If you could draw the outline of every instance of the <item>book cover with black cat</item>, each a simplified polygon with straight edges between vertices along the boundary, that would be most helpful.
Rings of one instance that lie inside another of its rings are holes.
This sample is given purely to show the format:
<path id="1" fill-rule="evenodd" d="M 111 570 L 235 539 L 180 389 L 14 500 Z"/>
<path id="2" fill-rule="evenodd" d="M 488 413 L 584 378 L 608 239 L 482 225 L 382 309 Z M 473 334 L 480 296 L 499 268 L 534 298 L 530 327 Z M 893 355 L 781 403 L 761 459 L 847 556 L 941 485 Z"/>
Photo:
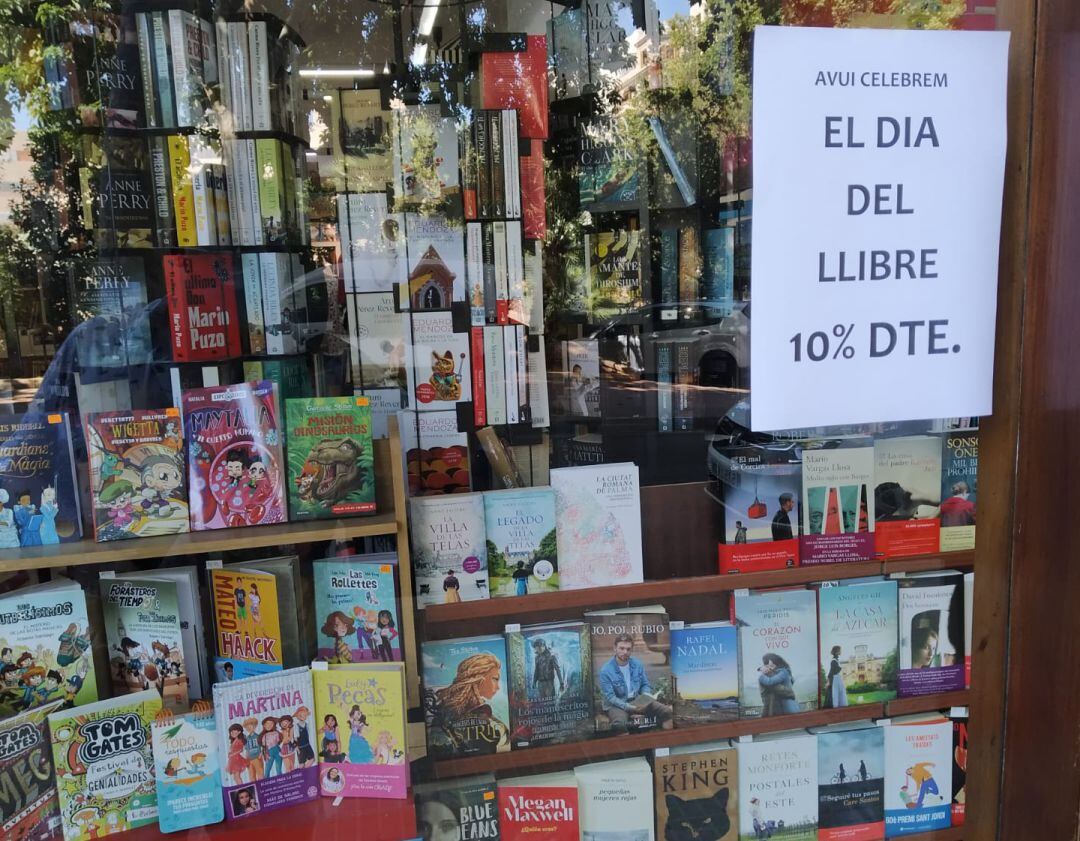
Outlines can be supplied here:
<path id="1" fill-rule="evenodd" d="M 693 746 L 664 755 L 658 750 L 654 763 L 655 804 L 658 841 L 738 841 L 738 807 L 737 754 L 733 748 L 700 749 L 705 746 Z"/>

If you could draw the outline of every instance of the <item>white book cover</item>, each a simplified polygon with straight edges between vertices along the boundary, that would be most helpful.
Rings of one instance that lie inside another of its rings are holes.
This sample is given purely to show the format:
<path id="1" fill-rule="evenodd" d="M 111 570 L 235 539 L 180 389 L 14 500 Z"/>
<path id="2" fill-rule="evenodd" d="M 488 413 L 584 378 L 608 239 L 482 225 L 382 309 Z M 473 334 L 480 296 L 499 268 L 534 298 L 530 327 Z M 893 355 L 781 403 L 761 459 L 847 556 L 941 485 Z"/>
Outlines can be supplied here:
<path id="1" fill-rule="evenodd" d="M 402 410 L 402 390 L 398 388 L 365 388 L 362 392 L 354 389 L 354 394 L 366 396 L 369 400 L 369 405 L 371 412 L 371 421 L 372 435 L 374 439 L 387 438 L 389 433 L 389 418 L 397 415 Z"/>
<path id="2" fill-rule="evenodd" d="M 193 106 L 195 99 L 193 87 L 198 84 L 201 73 L 201 53 L 198 43 L 198 24 L 191 14 L 177 9 L 167 10 L 170 53 L 178 126 L 191 126 L 196 124 L 198 116 Z M 196 40 L 194 44 L 190 43 L 189 29 L 193 24 L 195 28 Z M 194 60 L 199 60 L 200 66 L 197 70 L 193 65 Z"/>
<path id="3" fill-rule="evenodd" d="M 407 275 L 404 218 L 403 214 L 389 212 L 385 193 L 351 193 L 338 199 L 340 209 L 342 198 L 347 209 L 343 215 L 339 209 L 339 233 L 346 251 L 346 291 L 362 293 L 373 292 L 392 292 L 394 283 L 402 283 Z"/>
<path id="4" fill-rule="evenodd" d="M 271 131 L 271 115 L 267 26 L 266 21 L 249 21 L 248 26 L 249 60 L 251 81 L 250 88 L 252 115 L 252 131 Z"/>
<path id="5" fill-rule="evenodd" d="M 220 114 L 220 129 L 223 136 L 231 135 L 234 130 L 232 113 L 233 109 L 233 87 L 235 83 L 235 75 L 231 59 L 228 30 L 228 22 L 218 19 L 213 24 L 216 43 L 217 57 L 217 65 L 219 80 L 219 98 L 222 108 Z"/>
<path id="6" fill-rule="evenodd" d="M 519 410 L 522 414 L 521 421 L 530 421 L 529 410 L 530 402 L 527 345 L 525 329 L 522 325 L 517 325 L 511 328 L 514 332 L 516 349 L 515 359 L 517 366 L 517 372 L 518 400 Z"/>
<path id="7" fill-rule="evenodd" d="M 507 222 L 493 222 L 492 226 L 494 241 L 494 258 L 496 301 L 496 310 L 499 324 L 504 324 L 508 322 L 509 299 L 509 279 L 507 263 Z"/>
<path id="8" fill-rule="evenodd" d="M 416 582 L 418 606 L 489 599 L 484 499 L 481 493 L 467 493 L 413 498 L 410 502 L 410 528 L 413 568 Z"/>
<path id="9" fill-rule="evenodd" d="M 511 323 L 524 324 L 529 321 L 529 311 L 526 299 L 526 286 L 521 222 L 508 220 L 505 224 L 506 234 L 506 254 L 508 294 L 508 319 Z"/>
<path id="10" fill-rule="evenodd" d="M 469 333 L 454 333 L 452 314 L 448 311 L 410 313 L 402 316 L 406 343 L 409 407 L 419 411 L 452 410 L 457 403 L 471 401 L 471 378 L 469 360 Z"/>
<path id="11" fill-rule="evenodd" d="M 501 425 L 507 423 L 506 406 L 506 384 L 505 355 L 502 337 L 502 328 L 496 325 L 483 326 L 484 367 L 485 381 L 485 398 L 487 410 L 487 420 L 490 425 Z"/>
<path id="12" fill-rule="evenodd" d="M 256 151 L 256 141 L 252 139 L 241 139 L 238 144 L 244 149 L 244 161 L 246 165 L 246 185 L 250 195 L 249 204 L 251 235 L 251 245 L 263 245 L 266 241 L 266 232 L 263 222 L 260 201 L 258 161 Z"/>
<path id="13" fill-rule="evenodd" d="M 215 27 L 211 21 L 201 18 L 196 18 L 200 29 L 202 58 L 203 81 L 208 85 L 217 83 L 219 79 L 219 57 L 215 42 Z"/>
<path id="14" fill-rule="evenodd" d="M 520 422 L 520 410 L 517 355 L 517 344 L 513 326 L 497 328 L 502 332 L 503 346 L 503 357 L 505 368 L 505 391 L 506 415 L 508 424 L 516 424 Z"/>
<path id="15" fill-rule="evenodd" d="M 544 334 L 543 293 L 543 255 L 542 242 L 538 241 L 532 241 L 525 247 L 523 264 L 524 278 L 525 311 L 528 316 L 528 326 L 531 334 Z"/>
<path id="16" fill-rule="evenodd" d="M 242 141 L 226 138 L 222 142 L 230 200 L 231 222 L 233 242 L 236 245 L 252 245 L 251 226 L 250 192 L 247 188 L 246 177 L 247 164 L 244 155 L 244 146 Z"/>
<path id="17" fill-rule="evenodd" d="M 599 348 L 597 339 L 577 339 L 563 342 L 563 364 L 566 380 L 566 391 L 567 410 L 570 415 L 581 417 L 601 417 Z"/>
<path id="18" fill-rule="evenodd" d="M 737 744 L 738 765 L 740 841 L 750 841 L 777 836 L 789 841 L 816 841 L 818 826 L 818 773 L 817 736 L 807 734 L 776 737 L 761 737 Z"/>
<path id="19" fill-rule="evenodd" d="M 251 92 L 250 88 L 251 80 L 247 26 L 245 22 L 228 22 L 230 61 L 233 82 L 232 99 L 234 106 L 234 125 L 236 129 L 245 131 L 252 130 Z"/>
<path id="20" fill-rule="evenodd" d="M 408 212 L 405 216 L 406 276 L 409 306 L 414 310 L 448 309 L 454 301 L 466 301 L 466 276 L 464 238 L 464 227 L 459 223 L 439 214 L 427 215 Z"/>
<path id="21" fill-rule="evenodd" d="M 195 161 L 194 154 L 192 164 L 194 171 L 192 179 L 196 235 L 199 246 L 217 246 L 217 223 L 212 171 L 211 167 L 207 163 Z"/>
<path id="22" fill-rule="evenodd" d="M 410 496 L 449 494 L 470 489 L 471 481 L 467 432 L 459 432 L 456 411 L 426 412 L 403 411 L 398 413 L 398 421 L 404 465 Z"/>
<path id="23" fill-rule="evenodd" d="M 263 312 L 266 338 L 266 352 L 271 355 L 283 355 L 286 351 L 281 306 L 281 284 L 277 255 L 273 253 L 258 253 Z"/>
<path id="24" fill-rule="evenodd" d="M 620 463 L 558 468 L 550 471 L 551 485 L 555 491 L 558 528 L 557 541 L 560 563 L 560 587 L 565 590 L 643 582 L 641 516 L 638 468 L 634 463 Z"/>
<path id="25" fill-rule="evenodd" d="M 394 111 L 393 160 L 393 172 L 396 198 L 406 204 L 414 206 L 427 202 L 438 202 L 460 192 L 458 165 L 459 157 L 456 121 L 452 118 L 442 116 L 440 105 L 417 105 L 398 108 Z"/>
<path id="26" fill-rule="evenodd" d="M 581 841 L 655 841 L 652 768 L 643 757 L 630 758 L 579 766 L 573 770 L 577 781 Z"/>
<path id="27" fill-rule="evenodd" d="M 536 338 L 538 342 L 538 351 L 528 353 L 529 402 L 532 427 L 537 428 L 544 428 L 550 426 L 551 420 L 547 384 L 545 338 L 543 334 L 539 334 Z"/>
<path id="28" fill-rule="evenodd" d="M 466 224 L 466 296 L 470 309 L 470 322 L 473 327 L 483 327 L 486 321 L 483 269 L 483 260 L 482 245 L 483 241 L 482 226 L 480 222 L 471 222 Z"/>
<path id="29" fill-rule="evenodd" d="M 384 388 L 393 387 L 399 389 L 406 385 L 405 371 L 406 345 L 403 329 L 406 325 L 394 306 L 394 296 L 390 293 L 348 294 L 350 325 L 350 344 L 355 351 L 352 375 L 354 388 Z"/>
<path id="30" fill-rule="evenodd" d="M 946 719 L 935 722 L 905 721 L 899 718 L 885 727 L 885 808 L 886 838 L 947 828 L 951 823 L 952 767 L 952 723 Z"/>

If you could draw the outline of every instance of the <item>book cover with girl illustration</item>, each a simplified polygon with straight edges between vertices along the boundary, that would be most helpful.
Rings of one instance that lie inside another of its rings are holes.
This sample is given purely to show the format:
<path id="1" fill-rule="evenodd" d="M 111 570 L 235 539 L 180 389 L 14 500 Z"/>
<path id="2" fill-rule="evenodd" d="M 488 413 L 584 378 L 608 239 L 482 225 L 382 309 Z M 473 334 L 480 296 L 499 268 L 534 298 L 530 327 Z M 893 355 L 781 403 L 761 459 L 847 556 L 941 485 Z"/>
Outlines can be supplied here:
<path id="1" fill-rule="evenodd" d="M 82 524 L 72 448 L 69 416 L 64 413 L 29 413 L 0 419 L 0 550 L 71 542 L 82 539 Z"/>
<path id="2" fill-rule="evenodd" d="M 159 824 L 162 832 L 174 832 L 220 822 L 224 817 L 224 806 L 221 793 L 222 783 L 216 726 L 213 711 L 159 719 L 152 724 L 151 731 L 159 812 Z"/>
<path id="3" fill-rule="evenodd" d="M 271 675 L 215 684 L 213 695 L 217 728 L 219 762 L 223 768 L 223 789 L 226 817 L 231 820 L 311 800 L 318 796 L 318 771 L 315 750 L 316 733 L 311 673 L 306 666 Z"/>
<path id="4" fill-rule="evenodd" d="M 84 593 L 76 583 L 61 578 L 49 583 L 17 591 L 0 597 L 0 718 L 61 699 L 67 707 L 91 703 L 98 698 L 91 645 L 92 641 Z"/>
<path id="5" fill-rule="evenodd" d="M 409 770 L 406 754 L 404 665 L 399 663 L 332 664 L 317 662 L 312 665 L 316 719 L 318 726 L 319 786 L 323 796 L 363 797 L 401 799 L 406 797 L 409 780 Z"/>
<path id="6" fill-rule="evenodd" d="M 393 662 L 402 661 L 402 650 L 398 627 L 397 595 L 394 576 L 396 556 L 390 555 L 366 558 L 361 556 L 337 558 L 313 562 L 315 598 L 315 616 L 319 631 L 317 657 L 330 663 Z"/>
<path id="7" fill-rule="evenodd" d="M 156 823 L 158 812 L 149 726 L 163 707 L 157 690 L 149 690 L 54 713 L 48 717 L 60 809 L 65 841 L 84 841 Z"/>
<path id="8" fill-rule="evenodd" d="M 98 542 L 187 532 L 189 528 L 188 496 L 180 412 L 175 407 L 161 410 L 137 410 L 88 414 L 86 418 L 87 443 L 95 535 Z"/>
<path id="9" fill-rule="evenodd" d="M 189 706 L 188 679 L 185 665 L 178 606 L 177 585 L 174 581 L 105 578 L 101 581 L 100 596 L 109 653 L 109 667 L 114 696 L 141 691 L 152 687 L 157 689 L 166 708 L 175 713 L 187 712 Z"/>
<path id="10" fill-rule="evenodd" d="M 280 415 L 276 387 L 271 380 L 189 390 L 182 393 L 183 413 L 188 451 L 191 529 L 198 530 L 238 527 L 285 522 L 286 518 L 284 458 L 282 448 Z"/>
<path id="11" fill-rule="evenodd" d="M 277 580 L 272 573 L 232 568 L 209 568 L 209 574 L 213 603 L 215 639 L 215 672 L 218 681 L 230 681 L 281 670 L 284 666 L 282 633 L 278 605 Z"/>

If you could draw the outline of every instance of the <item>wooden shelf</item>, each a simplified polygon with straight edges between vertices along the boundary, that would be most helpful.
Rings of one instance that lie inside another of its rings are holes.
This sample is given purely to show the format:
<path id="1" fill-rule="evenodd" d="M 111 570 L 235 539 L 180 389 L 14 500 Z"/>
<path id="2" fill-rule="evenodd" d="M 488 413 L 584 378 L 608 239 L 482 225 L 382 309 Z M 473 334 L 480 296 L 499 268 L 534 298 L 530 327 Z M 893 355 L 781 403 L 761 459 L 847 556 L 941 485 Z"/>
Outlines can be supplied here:
<path id="1" fill-rule="evenodd" d="M 492 755 L 483 755 L 437 761 L 433 765 L 436 777 L 443 779 L 481 773 L 523 773 L 554 766 L 567 767 L 639 753 L 657 748 L 694 744 L 748 735 L 834 724 L 865 719 L 875 719 L 913 712 L 929 712 L 967 703 L 967 692 L 954 692 L 892 701 L 764 718 L 754 718 L 682 729 L 664 730 L 525 749 Z"/>

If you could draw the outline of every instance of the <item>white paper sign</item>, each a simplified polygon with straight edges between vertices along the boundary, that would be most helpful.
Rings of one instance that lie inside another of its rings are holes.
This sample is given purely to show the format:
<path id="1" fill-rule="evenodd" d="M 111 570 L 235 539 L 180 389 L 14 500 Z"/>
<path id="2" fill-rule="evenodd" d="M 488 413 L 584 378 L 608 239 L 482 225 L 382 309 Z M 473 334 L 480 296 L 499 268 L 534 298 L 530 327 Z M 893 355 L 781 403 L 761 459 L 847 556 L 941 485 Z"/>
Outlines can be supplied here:
<path id="1" fill-rule="evenodd" d="M 751 423 L 756 430 L 990 414 L 999 241 L 1006 141 L 1006 75 L 1009 33 L 762 27 L 755 32 L 753 91 L 753 200 L 751 372 Z"/>

